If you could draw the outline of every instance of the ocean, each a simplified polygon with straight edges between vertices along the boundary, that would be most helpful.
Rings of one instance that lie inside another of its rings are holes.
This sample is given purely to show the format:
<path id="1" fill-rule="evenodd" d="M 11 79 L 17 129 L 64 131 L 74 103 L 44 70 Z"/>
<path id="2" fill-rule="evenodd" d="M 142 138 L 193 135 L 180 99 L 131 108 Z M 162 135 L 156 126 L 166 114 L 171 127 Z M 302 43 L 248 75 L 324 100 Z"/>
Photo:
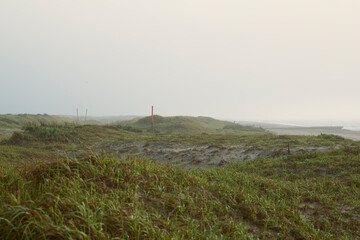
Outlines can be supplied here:
<path id="1" fill-rule="evenodd" d="M 343 121 L 339 120 L 326 120 L 310 121 L 306 120 L 308 121 L 270 121 L 266 123 L 268 123 L 281 124 L 293 126 L 305 127 L 309 127 L 328 126 L 341 126 L 344 128 L 343 129 L 355 131 L 360 131 L 360 120 L 347 120 Z"/>

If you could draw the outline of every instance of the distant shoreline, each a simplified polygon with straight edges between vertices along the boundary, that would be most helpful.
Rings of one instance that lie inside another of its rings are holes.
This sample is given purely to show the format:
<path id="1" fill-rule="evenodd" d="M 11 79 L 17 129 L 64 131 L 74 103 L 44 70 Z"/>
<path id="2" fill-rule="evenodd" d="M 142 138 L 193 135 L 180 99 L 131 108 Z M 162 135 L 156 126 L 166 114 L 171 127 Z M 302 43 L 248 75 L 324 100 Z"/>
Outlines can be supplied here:
<path id="1" fill-rule="evenodd" d="M 313 135 L 326 134 L 330 134 L 340 136 L 349 139 L 357 141 L 360 141 L 360 132 L 358 131 L 354 131 L 343 129 L 343 127 L 306 127 L 300 128 L 302 127 L 298 127 L 294 128 L 264 128 L 267 130 L 274 133 L 284 135 Z"/>
<path id="2" fill-rule="evenodd" d="M 273 133 L 281 135 L 311 135 L 330 134 L 340 136 L 352 140 L 356 141 L 360 141 L 360 131 L 349 130 L 342 126 L 301 126 L 293 124 L 290 125 L 286 124 L 274 123 L 258 122 L 242 121 L 238 121 L 238 123 L 242 124 L 255 126 L 263 128 Z"/>

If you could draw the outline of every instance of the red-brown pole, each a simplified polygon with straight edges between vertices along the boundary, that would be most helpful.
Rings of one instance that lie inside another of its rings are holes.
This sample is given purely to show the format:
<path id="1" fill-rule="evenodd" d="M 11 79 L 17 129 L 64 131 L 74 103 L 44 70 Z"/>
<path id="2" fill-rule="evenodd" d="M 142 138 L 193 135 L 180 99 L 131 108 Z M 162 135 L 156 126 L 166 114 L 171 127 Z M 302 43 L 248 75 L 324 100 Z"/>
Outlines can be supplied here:
<path id="1" fill-rule="evenodd" d="M 152 113 L 151 117 L 152 123 L 152 132 L 154 132 L 154 123 L 153 112 L 153 108 L 154 108 L 152 105 L 152 110 L 151 115 Z"/>
<path id="2" fill-rule="evenodd" d="M 152 118 L 152 124 L 154 122 L 153 115 L 153 105 L 152 107 L 152 115 L 151 120 Z"/>

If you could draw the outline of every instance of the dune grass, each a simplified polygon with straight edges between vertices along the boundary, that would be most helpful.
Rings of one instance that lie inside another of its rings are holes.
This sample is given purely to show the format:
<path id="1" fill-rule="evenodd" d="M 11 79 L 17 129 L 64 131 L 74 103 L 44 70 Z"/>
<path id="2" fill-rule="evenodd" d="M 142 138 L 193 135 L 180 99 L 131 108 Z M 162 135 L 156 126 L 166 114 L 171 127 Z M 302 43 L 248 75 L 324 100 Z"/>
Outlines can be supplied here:
<path id="1" fill-rule="evenodd" d="M 57 116 L 54 115 L 40 114 L 35 115 L 31 114 L 15 114 L 17 115 L 9 114 L 3 114 L 5 115 L 0 115 L 0 126 L 3 128 L 15 128 L 19 129 L 25 126 L 26 126 L 55 125 L 72 124 L 74 121 L 69 118 L 65 117 Z"/>
<path id="2" fill-rule="evenodd" d="M 259 239 L 360 239 L 360 152 L 359 143 L 331 135 L 307 136 L 281 136 L 260 132 L 249 132 L 231 135 L 215 134 L 153 133 L 140 132 L 122 127 L 92 125 L 38 126 L 32 125 L 0 143 L 0 239 Z M 101 143 L 126 142 L 158 143 L 174 142 L 194 145 L 239 146 L 251 148 L 272 149 L 285 148 L 289 142 L 293 148 L 324 146 L 342 149 L 330 152 L 297 155 L 261 160 L 240 164 L 231 164 L 226 167 L 206 170 L 184 170 L 171 165 L 159 164 L 150 159 L 127 155 L 120 159 L 104 153 L 97 155 L 90 153 L 85 158 L 73 159 L 58 156 L 59 150 L 70 149 L 79 152 L 96 143 Z"/>
<path id="3" fill-rule="evenodd" d="M 117 159 L 105 153 L 98 155 L 91 154 L 82 160 L 66 159 L 58 161 L 31 163 L 15 168 L 0 168 L 0 239 L 7 239 L 250 239 L 356 239 L 360 237 L 360 148 L 347 148 L 341 150 L 324 153 L 315 153 L 255 161 L 243 164 L 232 164 L 224 168 L 205 170 L 185 170 L 172 166 L 158 164 L 150 160 L 132 156 Z"/>
<path id="4" fill-rule="evenodd" d="M 43 114 L 31 115 L 33 114 L 15 114 L 17 115 L 9 114 L 0 114 L 0 141 L 7 139 L 15 132 L 29 126 L 53 126 L 69 124 L 74 124 L 74 121 L 69 118 L 58 116 Z"/>
<path id="5" fill-rule="evenodd" d="M 82 125 L 80 126 L 34 126 L 25 128 L 25 131 L 16 133 L 9 139 L 3 143 L 18 145 L 36 145 L 40 143 L 81 143 L 88 144 L 92 142 L 109 142 L 113 141 L 122 142 L 142 142 L 146 143 L 167 142 L 189 143 L 195 145 L 207 144 L 230 145 L 240 145 L 257 148 L 275 148 L 281 146 L 283 147 L 289 143 L 294 147 L 325 146 L 348 145 L 356 146 L 359 143 L 336 136 L 323 134 L 318 136 L 297 136 L 277 135 L 265 132 L 248 132 L 236 135 L 212 134 L 202 134 L 158 133 L 156 134 L 123 129 L 125 127 L 92 125 Z"/>
<path id="6" fill-rule="evenodd" d="M 57 159 L 62 156 L 67 152 L 71 152 L 71 156 L 83 157 L 86 152 L 90 150 L 99 151 L 103 149 L 113 153 L 112 145 L 121 143 L 142 144 L 157 144 L 178 143 L 194 147 L 203 145 L 216 147 L 221 149 L 240 148 L 249 150 L 282 150 L 287 149 L 288 143 L 292 149 L 324 147 L 330 149 L 334 149 L 344 146 L 359 146 L 359 143 L 339 137 L 331 135 L 307 136 L 284 136 L 267 133 L 249 133 L 241 135 L 205 134 L 171 134 L 163 133 L 157 134 L 142 132 L 137 132 L 125 130 L 121 127 L 113 126 L 87 125 L 70 125 L 66 126 L 35 126 L 27 127 L 21 132 L 16 132 L 10 137 L 0 142 L 0 165 L 5 164 L 16 165 L 22 161 L 44 160 L 45 161 Z"/>
<path id="7" fill-rule="evenodd" d="M 238 124 L 232 122 L 219 120 L 208 117 L 193 117 L 185 116 L 163 117 L 155 114 L 154 119 L 154 131 L 160 133 L 186 133 L 199 134 L 203 133 L 212 134 L 243 134 L 247 132 L 265 132 L 265 130 L 263 129 L 250 126 L 246 126 Z M 118 122 L 120 126 L 126 126 L 141 131 L 148 132 L 152 132 L 152 124 L 151 117 L 145 117 L 143 118 L 138 118 L 131 120 Z"/>

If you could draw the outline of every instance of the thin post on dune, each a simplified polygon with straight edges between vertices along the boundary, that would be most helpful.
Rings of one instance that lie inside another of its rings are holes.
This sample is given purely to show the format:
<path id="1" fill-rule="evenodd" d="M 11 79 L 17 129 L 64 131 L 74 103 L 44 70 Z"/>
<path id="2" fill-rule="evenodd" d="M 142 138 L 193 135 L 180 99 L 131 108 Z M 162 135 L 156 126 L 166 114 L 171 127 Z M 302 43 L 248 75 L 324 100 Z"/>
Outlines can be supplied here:
<path id="1" fill-rule="evenodd" d="M 151 116 L 152 128 L 152 132 L 154 132 L 154 120 L 153 111 L 154 107 L 152 105 Z"/>

